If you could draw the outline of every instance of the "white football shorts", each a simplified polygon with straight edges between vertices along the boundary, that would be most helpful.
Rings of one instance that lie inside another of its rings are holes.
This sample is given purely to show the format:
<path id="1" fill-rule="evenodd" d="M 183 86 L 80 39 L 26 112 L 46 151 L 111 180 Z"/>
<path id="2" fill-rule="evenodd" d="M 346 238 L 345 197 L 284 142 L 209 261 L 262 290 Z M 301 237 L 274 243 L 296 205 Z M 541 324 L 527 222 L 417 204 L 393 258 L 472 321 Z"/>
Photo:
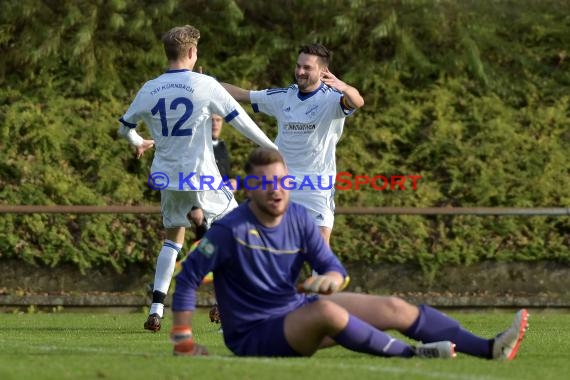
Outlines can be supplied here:
<path id="1" fill-rule="evenodd" d="M 289 193 L 290 201 L 303 205 L 309 212 L 319 227 L 326 227 L 332 230 L 334 223 L 334 212 L 335 208 L 334 197 L 334 186 L 332 189 L 322 190 L 291 190 Z"/>
<path id="2" fill-rule="evenodd" d="M 231 191 L 224 187 L 220 190 L 192 191 L 183 191 L 161 190 L 161 210 L 163 218 L 163 224 L 165 228 L 185 227 L 188 228 L 192 225 L 188 217 L 189 213 L 193 207 L 197 207 L 202 208 L 208 228 L 213 222 L 213 221 L 222 217 L 238 206 L 238 205 Z"/>

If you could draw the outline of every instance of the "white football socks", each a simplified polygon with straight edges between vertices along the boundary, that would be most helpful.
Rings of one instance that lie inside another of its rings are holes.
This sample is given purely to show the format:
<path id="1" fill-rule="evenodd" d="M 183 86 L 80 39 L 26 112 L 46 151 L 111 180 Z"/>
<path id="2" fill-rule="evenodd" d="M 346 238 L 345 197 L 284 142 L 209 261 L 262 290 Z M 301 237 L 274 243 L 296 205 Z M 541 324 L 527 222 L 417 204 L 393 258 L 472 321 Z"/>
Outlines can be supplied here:
<path id="1" fill-rule="evenodd" d="M 162 318 L 164 313 L 164 305 L 161 303 L 152 303 L 150 308 L 149 315 L 156 314 L 158 314 L 160 318 Z"/>
<path id="2" fill-rule="evenodd" d="M 167 239 L 164 243 L 157 259 L 154 282 L 154 287 L 153 291 L 158 291 L 162 293 L 167 294 L 175 267 L 177 256 L 182 247 L 183 246 Z M 153 303 L 151 307 L 150 314 L 157 313 L 162 317 L 164 308 L 163 304 Z"/>

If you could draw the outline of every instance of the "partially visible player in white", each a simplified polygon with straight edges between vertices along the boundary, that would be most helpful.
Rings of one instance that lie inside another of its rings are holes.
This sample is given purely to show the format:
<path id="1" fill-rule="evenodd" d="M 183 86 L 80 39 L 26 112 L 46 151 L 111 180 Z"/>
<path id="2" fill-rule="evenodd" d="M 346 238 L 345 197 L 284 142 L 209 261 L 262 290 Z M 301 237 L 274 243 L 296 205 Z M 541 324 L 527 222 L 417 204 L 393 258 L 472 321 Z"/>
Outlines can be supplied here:
<path id="1" fill-rule="evenodd" d="M 311 44 L 300 48 L 295 71 L 296 83 L 286 88 L 276 88 L 259 91 L 246 90 L 227 83 L 221 83 L 237 101 L 251 103 L 255 112 L 261 112 L 276 118 L 278 125 L 278 134 L 275 141 L 285 159 L 290 175 L 295 176 L 296 190 L 290 192 L 290 200 L 306 207 L 316 222 L 325 241 L 330 244 L 330 237 L 334 222 L 334 186 L 336 175 L 336 146 L 342 134 L 346 117 L 365 104 L 358 90 L 339 79 L 329 71 L 329 64 L 333 54 L 321 44 Z"/>
<path id="2" fill-rule="evenodd" d="M 120 119 L 119 133 L 137 148 L 138 158 L 154 144 L 155 152 L 148 184 L 156 190 L 161 190 L 161 210 L 166 231 L 166 238 L 158 256 L 155 274 L 152 305 L 144 328 L 155 332 L 159 330 L 164 310 L 164 302 L 171 280 L 176 260 L 184 242 L 185 229 L 192 226 L 187 216 L 193 206 L 201 208 L 208 225 L 238 206 L 231 191 L 221 184 L 222 178 L 217 167 L 213 151 L 211 120 L 213 114 L 222 115 L 227 122 L 255 143 L 264 147 L 277 148 L 252 120 L 239 104 L 214 78 L 192 71 L 196 63 L 200 33 L 197 28 L 187 25 L 171 29 L 161 38 L 169 64 L 168 71 L 144 84 L 126 112 Z M 150 130 L 153 140 L 145 140 L 134 130 L 142 120 Z"/>

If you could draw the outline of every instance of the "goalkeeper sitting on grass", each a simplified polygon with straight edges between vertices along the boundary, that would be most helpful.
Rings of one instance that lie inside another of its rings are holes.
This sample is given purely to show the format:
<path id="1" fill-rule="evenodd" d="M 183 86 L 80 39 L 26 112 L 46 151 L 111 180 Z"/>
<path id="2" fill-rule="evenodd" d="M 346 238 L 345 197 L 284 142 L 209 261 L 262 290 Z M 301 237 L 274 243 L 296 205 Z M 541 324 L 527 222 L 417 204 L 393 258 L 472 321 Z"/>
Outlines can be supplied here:
<path id="1" fill-rule="evenodd" d="M 206 348 L 194 342 L 191 330 L 191 321 L 196 299 L 196 290 L 205 274 L 213 270 L 215 291 L 221 314 L 225 344 L 235 354 L 241 356 L 312 356 L 317 350 L 337 344 L 354 351 L 386 357 L 404 357 L 453 358 L 456 351 L 487 359 L 515 359 L 526 329 L 528 313 L 525 309 L 518 312 L 512 325 L 505 331 L 494 338 L 488 339 L 476 336 L 463 328 L 454 320 L 428 305 L 414 306 L 397 297 L 385 297 L 345 292 L 340 292 L 347 280 L 347 273 L 320 234 L 317 226 L 303 207 L 289 201 L 286 181 L 287 171 L 282 157 L 276 149 L 258 148 L 252 152 L 246 165 L 246 172 L 252 180 L 245 185 L 249 200 L 213 224 L 196 249 L 183 264 L 182 270 L 177 277 L 172 306 L 174 320 L 171 335 L 176 355 L 207 355 Z M 306 260 L 320 274 L 303 282 L 303 292 L 298 291 L 296 281 Z M 394 338 L 384 331 L 392 329 L 399 331 L 408 337 L 424 343 L 414 346 Z"/>

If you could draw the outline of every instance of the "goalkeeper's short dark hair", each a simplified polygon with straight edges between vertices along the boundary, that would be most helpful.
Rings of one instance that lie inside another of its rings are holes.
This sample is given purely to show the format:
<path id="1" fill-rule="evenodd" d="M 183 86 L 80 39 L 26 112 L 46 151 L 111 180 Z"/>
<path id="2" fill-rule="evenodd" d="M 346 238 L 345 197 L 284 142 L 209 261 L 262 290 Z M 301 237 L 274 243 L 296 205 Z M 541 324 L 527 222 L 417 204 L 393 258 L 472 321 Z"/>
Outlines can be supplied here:
<path id="1" fill-rule="evenodd" d="M 261 166 L 266 166 L 275 163 L 280 163 L 286 166 L 284 159 L 280 152 L 278 150 L 271 148 L 258 147 L 253 150 L 250 154 L 244 168 L 247 175 L 253 174 L 254 167 Z"/>

